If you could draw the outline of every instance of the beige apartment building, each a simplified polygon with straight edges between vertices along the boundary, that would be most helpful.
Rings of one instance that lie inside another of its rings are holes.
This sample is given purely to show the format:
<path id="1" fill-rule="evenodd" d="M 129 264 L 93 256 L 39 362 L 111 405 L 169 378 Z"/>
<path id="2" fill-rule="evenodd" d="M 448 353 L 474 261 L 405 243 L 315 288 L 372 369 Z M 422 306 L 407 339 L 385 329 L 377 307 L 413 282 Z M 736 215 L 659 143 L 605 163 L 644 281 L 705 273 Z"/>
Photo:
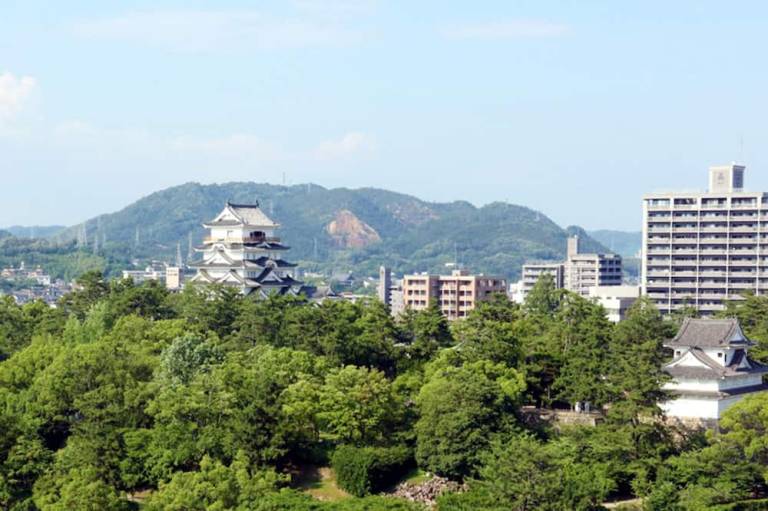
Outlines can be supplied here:
<path id="1" fill-rule="evenodd" d="M 454 270 L 450 276 L 424 274 L 404 275 L 402 283 L 404 307 L 416 310 L 424 310 L 434 302 L 438 303 L 443 314 L 450 320 L 466 317 L 468 313 L 476 307 L 477 303 L 490 299 L 493 294 L 500 293 L 506 293 L 507 283 L 505 279 L 499 277 L 480 275 L 471 275 L 465 270 Z"/>
<path id="2" fill-rule="evenodd" d="M 768 289 L 768 194 L 744 191 L 744 166 L 733 164 L 709 168 L 709 188 L 707 192 L 654 193 L 643 196 L 642 288 L 644 294 L 650 297 L 664 315 L 689 304 L 707 316 L 723 308 L 726 300 L 739 299 L 745 291 L 763 295 Z"/>
<path id="3" fill-rule="evenodd" d="M 542 275 L 549 275 L 553 277 L 556 288 L 564 288 L 584 296 L 589 296 L 589 289 L 596 286 L 618 286 L 622 284 L 622 257 L 616 254 L 580 253 L 578 236 L 568 237 L 567 246 L 567 259 L 562 262 L 532 262 L 524 264 L 522 268 L 522 296 L 525 298 Z"/>

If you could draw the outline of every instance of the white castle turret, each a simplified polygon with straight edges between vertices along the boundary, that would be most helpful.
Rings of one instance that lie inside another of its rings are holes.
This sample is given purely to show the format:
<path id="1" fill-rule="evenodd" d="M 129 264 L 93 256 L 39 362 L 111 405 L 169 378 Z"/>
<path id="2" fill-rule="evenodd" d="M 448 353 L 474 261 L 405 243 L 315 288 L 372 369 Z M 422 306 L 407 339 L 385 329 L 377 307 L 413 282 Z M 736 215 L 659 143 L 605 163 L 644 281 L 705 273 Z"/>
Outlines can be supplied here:
<path id="1" fill-rule="evenodd" d="M 188 265 L 198 270 L 192 282 L 213 283 L 239 287 L 245 295 L 256 293 L 263 297 L 273 294 L 299 294 L 302 283 L 293 279 L 293 268 L 297 265 L 284 261 L 279 255 L 290 248 L 281 243 L 275 232 L 280 226 L 268 217 L 260 208 L 258 204 L 250 205 L 233 204 L 227 201 L 226 207 L 211 221 L 202 225 L 210 231 L 201 247 L 196 247 L 195 251 L 202 254 L 202 260 L 192 262 Z"/>
<path id="2" fill-rule="evenodd" d="M 725 410 L 748 395 L 768 389 L 763 382 L 763 375 L 768 373 L 768 367 L 749 358 L 748 349 L 754 345 L 743 333 L 737 319 L 685 319 L 675 338 L 664 345 L 674 351 L 674 359 L 663 367 L 674 379 L 665 386 L 675 398 L 661 405 L 667 416 L 686 419 L 719 420 Z"/>

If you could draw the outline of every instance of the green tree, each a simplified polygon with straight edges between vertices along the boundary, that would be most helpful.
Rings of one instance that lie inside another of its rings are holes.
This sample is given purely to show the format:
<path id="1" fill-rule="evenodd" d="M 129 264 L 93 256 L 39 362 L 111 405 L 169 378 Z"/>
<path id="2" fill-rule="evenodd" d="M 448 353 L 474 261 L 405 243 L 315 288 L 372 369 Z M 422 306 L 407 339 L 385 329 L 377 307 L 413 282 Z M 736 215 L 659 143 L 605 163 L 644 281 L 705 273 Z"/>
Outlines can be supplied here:
<path id="1" fill-rule="evenodd" d="M 286 478 L 271 470 L 252 468 L 245 452 L 239 451 L 229 466 L 208 457 L 202 459 L 199 472 L 176 472 L 168 483 L 161 485 L 158 492 L 149 499 L 145 506 L 148 511 L 173 511 L 240 510 L 245 511 L 257 508 L 261 499 L 266 495 L 273 492 L 286 483 Z"/>
<path id="2" fill-rule="evenodd" d="M 522 317 L 519 307 L 503 295 L 495 295 L 491 300 L 479 303 L 464 321 L 455 323 L 454 332 L 457 342 L 457 348 L 467 360 L 489 360 L 502 363 L 510 366 L 517 366 L 522 357 L 521 334 L 518 328 L 517 320 Z"/>
<path id="3" fill-rule="evenodd" d="M 173 383 L 188 384 L 196 374 L 210 370 L 212 366 L 223 361 L 223 354 L 216 346 L 209 341 L 196 334 L 190 333 L 174 340 L 170 346 L 163 350 L 161 357 L 161 368 L 163 376 Z"/>
<path id="4" fill-rule="evenodd" d="M 453 344 L 453 339 L 448 322 L 441 311 L 437 301 L 433 301 L 426 309 L 419 311 L 408 309 L 400 316 L 398 325 L 407 344 L 405 356 L 406 360 L 402 363 L 407 367 L 418 367 L 431 360 L 438 351 Z"/>
<path id="5" fill-rule="evenodd" d="M 73 314 L 81 320 L 85 318 L 86 313 L 99 301 L 106 297 L 109 293 L 109 286 L 101 271 L 90 271 L 76 278 L 77 290 L 62 297 L 59 301 L 59 305 L 68 315 Z"/>
<path id="6" fill-rule="evenodd" d="M 333 370 L 326 378 L 320 394 L 319 410 L 317 414 L 321 430 L 331 439 L 341 443 L 364 445 L 383 442 L 389 429 L 390 421 L 396 417 L 398 412 L 390 383 L 381 371 L 355 366 L 346 366 L 340 369 Z"/>
<path id="7" fill-rule="evenodd" d="M 598 407 L 609 401 L 609 391 L 605 378 L 608 370 L 607 363 L 611 335 L 613 326 L 607 319 L 602 307 L 570 292 L 564 299 L 555 317 L 557 323 L 547 334 L 555 337 L 560 353 L 562 365 L 553 386 L 560 398 L 573 405 L 578 402 L 589 402 Z"/>
<path id="8" fill-rule="evenodd" d="M 0 360 L 8 356 L 22 348 L 30 342 L 30 332 L 27 321 L 25 319 L 22 308 L 17 305 L 12 296 L 0 296 Z"/>
<path id="9" fill-rule="evenodd" d="M 416 457 L 420 466 L 445 476 L 459 479 L 473 474 L 482 452 L 487 446 L 493 434 L 511 427 L 510 421 L 524 389 L 524 378 L 519 372 L 502 364 L 485 361 L 467 363 L 458 367 L 451 365 L 446 366 L 438 359 L 428 371 L 427 379 L 417 398 L 420 416 L 415 426 L 417 441 Z"/>

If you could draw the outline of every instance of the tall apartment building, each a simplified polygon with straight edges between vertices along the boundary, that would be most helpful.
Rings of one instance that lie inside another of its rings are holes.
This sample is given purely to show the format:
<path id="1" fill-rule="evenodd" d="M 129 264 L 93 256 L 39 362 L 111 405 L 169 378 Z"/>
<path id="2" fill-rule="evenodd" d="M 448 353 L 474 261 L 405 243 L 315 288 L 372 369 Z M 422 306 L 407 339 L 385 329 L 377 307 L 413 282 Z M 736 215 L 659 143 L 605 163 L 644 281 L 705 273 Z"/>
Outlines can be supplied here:
<path id="1" fill-rule="evenodd" d="M 528 262 L 523 265 L 522 270 L 522 293 L 523 297 L 527 296 L 541 277 L 544 275 L 548 275 L 552 276 L 556 288 L 560 289 L 565 287 L 565 279 L 564 275 L 565 267 L 565 263 L 561 262 Z"/>
<path id="2" fill-rule="evenodd" d="M 654 193 L 643 196 L 642 288 L 644 293 L 654 301 L 662 313 L 668 314 L 687 305 L 695 307 L 705 316 L 723 309 L 725 300 L 738 299 L 745 291 L 763 295 L 768 289 L 768 193 L 744 192 L 744 166 L 733 164 L 709 168 L 709 188 L 707 192 Z"/>
<path id="3" fill-rule="evenodd" d="M 578 236 L 571 236 L 567 242 L 567 259 L 562 262 L 533 262 L 524 264 L 522 270 L 522 291 L 523 297 L 527 295 L 542 275 L 552 275 L 557 289 L 564 288 L 584 296 L 589 296 L 589 288 L 597 286 L 618 286 L 622 284 L 622 261 L 621 256 L 614 254 L 600 254 L 594 253 L 584 254 L 580 252 Z"/>
<path id="4" fill-rule="evenodd" d="M 405 307 L 415 310 L 424 310 L 436 301 L 439 305 L 441 310 L 448 319 L 464 318 L 479 302 L 487 300 L 495 293 L 506 293 L 507 284 L 505 279 L 498 277 L 479 275 L 471 275 L 465 270 L 455 270 L 448 276 L 423 274 L 405 275 L 403 279 L 403 301 Z"/>
<path id="5" fill-rule="evenodd" d="M 390 312 L 392 316 L 397 317 L 402 313 L 404 308 L 403 298 L 402 281 L 392 278 L 391 269 L 384 266 L 380 266 L 379 273 L 379 280 L 377 288 L 377 295 L 379 300 L 390 308 Z"/>
<path id="6" fill-rule="evenodd" d="M 579 236 L 573 236 L 568 239 L 567 256 L 564 272 L 565 283 L 564 288 L 583 296 L 589 296 L 589 289 L 598 286 L 619 286 L 622 282 L 622 257 L 616 254 L 582 254 L 579 249 Z"/>

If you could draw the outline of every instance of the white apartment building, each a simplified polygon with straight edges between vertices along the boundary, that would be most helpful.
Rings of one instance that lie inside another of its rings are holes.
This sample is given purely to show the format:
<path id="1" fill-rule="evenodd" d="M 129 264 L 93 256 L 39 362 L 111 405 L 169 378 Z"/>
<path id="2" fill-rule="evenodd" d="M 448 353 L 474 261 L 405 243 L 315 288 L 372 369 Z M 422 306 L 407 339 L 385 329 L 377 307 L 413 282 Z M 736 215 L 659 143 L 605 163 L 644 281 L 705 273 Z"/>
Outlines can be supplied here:
<path id="1" fill-rule="evenodd" d="M 705 192 L 655 193 L 643 197 L 643 233 L 641 279 L 643 292 L 652 299 L 664 315 L 688 305 L 694 307 L 706 316 L 724 308 L 725 300 L 739 299 L 744 292 L 763 294 L 768 288 L 768 194 L 744 191 L 744 166 L 733 164 L 709 168 L 709 190 Z"/>
<path id="2" fill-rule="evenodd" d="M 556 288 L 560 289 L 565 287 L 565 279 L 564 275 L 565 267 L 565 263 L 561 262 L 528 262 L 523 265 L 522 270 L 522 277 L 520 282 L 521 286 L 520 291 L 524 299 L 528 295 L 540 278 L 544 275 L 548 275 L 552 276 Z"/>
<path id="3" fill-rule="evenodd" d="M 555 287 L 559 289 L 564 288 L 584 296 L 589 296 L 589 289 L 596 286 L 618 286 L 622 284 L 622 257 L 615 254 L 581 253 L 579 249 L 579 236 L 571 236 L 567 242 L 567 259 L 562 262 L 530 262 L 523 265 L 521 282 L 523 298 L 527 296 L 541 276 L 550 275 L 554 278 Z"/>
<path id="4" fill-rule="evenodd" d="M 622 282 L 622 257 L 615 254 L 584 254 L 579 251 L 579 236 L 573 236 L 568 239 L 567 256 L 564 272 L 565 288 L 582 296 L 589 296 L 589 289 L 598 286 L 619 286 Z"/>

